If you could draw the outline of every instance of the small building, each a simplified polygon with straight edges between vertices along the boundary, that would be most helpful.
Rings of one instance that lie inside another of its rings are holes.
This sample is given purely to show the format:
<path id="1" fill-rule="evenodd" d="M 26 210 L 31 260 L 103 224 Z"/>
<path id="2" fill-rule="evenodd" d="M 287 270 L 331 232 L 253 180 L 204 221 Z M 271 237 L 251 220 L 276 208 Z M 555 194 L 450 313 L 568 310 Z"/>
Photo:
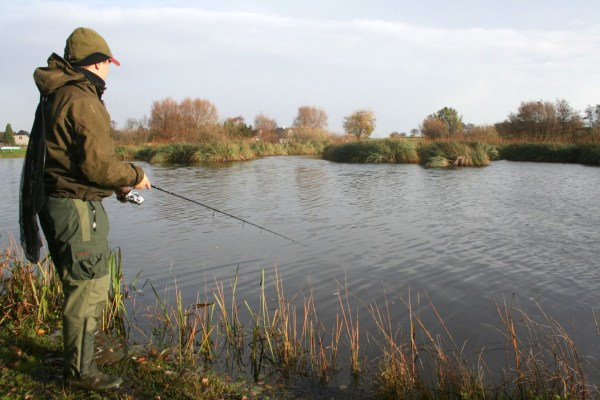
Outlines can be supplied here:
<path id="1" fill-rule="evenodd" d="M 27 146 L 29 142 L 29 133 L 23 130 L 18 131 L 14 136 L 15 144 L 18 145 L 23 146 Z"/>

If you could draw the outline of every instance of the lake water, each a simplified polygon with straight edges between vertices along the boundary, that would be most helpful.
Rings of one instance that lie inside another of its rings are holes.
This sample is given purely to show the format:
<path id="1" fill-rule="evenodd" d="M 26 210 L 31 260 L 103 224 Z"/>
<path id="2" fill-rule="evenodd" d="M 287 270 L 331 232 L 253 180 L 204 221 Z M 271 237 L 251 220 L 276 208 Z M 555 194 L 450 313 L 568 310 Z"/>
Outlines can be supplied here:
<path id="1" fill-rule="evenodd" d="M 142 164 L 151 180 L 157 186 L 224 211 L 304 243 L 304 247 L 157 190 L 141 191 L 146 201 L 139 207 L 109 199 L 104 202 L 111 219 L 111 244 L 122 248 L 126 280 L 132 281 L 137 274 L 160 289 L 177 284 L 189 305 L 195 302 L 198 293 L 213 289 L 216 281 L 231 282 L 238 269 L 237 299 L 257 300 L 262 269 L 271 282 L 276 268 L 288 297 L 311 290 L 321 318 L 329 326 L 337 310 L 340 284 L 348 288 L 354 308 L 362 302 L 383 306 L 388 298 L 393 320 L 403 325 L 407 312 L 399 299 L 411 298 L 415 307 L 428 309 L 429 296 L 459 344 L 466 340 L 471 349 L 503 348 L 502 336 L 493 328 L 500 326 L 496 303 L 515 301 L 519 308 L 534 315 L 539 307 L 569 328 L 575 327 L 577 344 L 582 354 L 597 357 L 599 341 L 592 316 L 600 301 L 600 169 L 575 165 L 497 161 L 487 168 L 427 169 L 414 165 L 339 164 L 305 157 L 271 157 L 248 162 L 190 167 L 170 167 Z M 11 236 L 18 237 L 18 188 L 22 159 L 0 159 L 0 208 L 0 240 L 5 247 Z M 369 330 L 367 317 L 360 324 Z"/>

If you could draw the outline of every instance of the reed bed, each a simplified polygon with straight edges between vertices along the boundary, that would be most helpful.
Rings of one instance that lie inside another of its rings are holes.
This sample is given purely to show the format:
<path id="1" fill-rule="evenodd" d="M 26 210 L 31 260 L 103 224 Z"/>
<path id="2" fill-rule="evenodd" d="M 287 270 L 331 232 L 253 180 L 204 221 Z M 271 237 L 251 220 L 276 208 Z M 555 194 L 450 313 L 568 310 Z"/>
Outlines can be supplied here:
<path id="1" fill-rule="evenodd" d="M 324 150 L 323 158 L 334 162 L 357 163 L 418 163 L 428 168 L 477 167 L 488 166 L 492 161 L 503 159 L 513 161 L 542 162 L 573 163 L 588 165 L 600 165 L 600 145 L 591 143 L 568 144 L 564 143 L 530 142 L 502 143 L 498 140 L 492 141 L 470 141 L 466 137 L 462 140 L 395 139 L 378 139 L 328 145 Z"/>
<path id="2" fill-rule="evenodd" d="M 418 150 L 421 164 L 428 168 L 438 168 L 467 166 L 472 167 L 480 167 L 489 165 L 492 159 L 494 152 L 494 147 L 480 142 L 471 143 L 465 142 L 449 141 L 445 142 L 442 141 L 420 146 Z"/>
<path id="3" fill-rule="evenodd" d="M 324 150 L 323 155 L 324 159 L 337 162 L 358 163 L 417 163 L 419 159 L 415 142 L 413 141 L 397 139 L 382 139 L 378 140 L 359 141 L 327 146 Z"/>
<path id="4" fill-rule="evenodd" d="M 332 320 L 326 323 L 318 315 L 319 308 L 311 289 L 306 293 L 287 294 L 280 273 L 275 269 L 271 275 L 262 271 L 255 298 L 240 299 L 238 293 L 238 270 L 230 282 L 216 281 L 190 304 L 185 304 L 181 293 L 174 281 L 174 296 L 166 290 L 162 294 L 150 284 L 156 297 L 155 306 L 140 311 L 130 303 L 127 317 L 125 302 L 135 302 L 138 290 L 134 284 L 126 285 L 122 282 L 121 260 L 117 249 L 112 255 L 111 284 L 104 327 L 110 332 L 125 335 L 131 328 L 144 335 L 149 353 L 174 359 L 181 371 L 199 368 L 225 369 L 229 373 L 245 375 L 258 382 L 268 380 L 285 382 L 299 378 L 327 386 L 335 384 L 345 372 L 345 380 L 362 385 L 367 398 L 389 399 L 588 399 L 600 397 L 600 393 L 585 372 L 598 367 L 577 350 L 573 327 L 565 328 L 539 307 L 540 318 L 525 313 L 512 301 L 496 305 L 499 322 L 492 330 L 504 338 L 505 347 L 498 351 L 506 357 L 505 368 L 491 372 L 486 363 L 488 352 L 468 350 L 464 343 L 457 342 L 433 302 L 421 293 L 408 293 L 407 297 L 387 292 L 385 303 L 366 302 L 353 296 L 347 282 L 338 283 L 337 309 Z M 0 324 L 3 328 L 26 324 L 42 329 L 60 314 L 60 287 L 51 262 L 47 259 L 36 265 L 27 264 L 14 251 L 5 251 L 0 258 L 1 317 Z M 425 322 L 424 314 L 432 315 L 437 323 Z M 174 305 L 164 300 L 173 297 Z"/>
<path id="5" fill-rule="evenodd" d="M 159 164 L 179 164 L 187 165 L 205 162 L 225 162 L 253 160 L 259 157 L 283 155 L 304 155 L 321 153 L 328 142 L 318 141 L 301 141 L 285 143 L 273 143 L 258 141 L 216 141 L 207 143 L 179 143 L 140 147 L 116 147 L 116 155 L 123 160 L 130 160 L 137 159 Z"/>
<path id="6" fill-rule="evenodd" d="M 421 141 L 402 139 L 383 139 L 379 140 L 360 141 L 328 146 L 324 151 L 323 158 L 334 162 L 363 163 L 419 163 L 428 168 L 440 168 L 466 166 L 484 166 L 489 165 L 490 161 L 499 157 L 495 146 L 484 142 L 477 142 L 473 143 L 452 141 Z"/>

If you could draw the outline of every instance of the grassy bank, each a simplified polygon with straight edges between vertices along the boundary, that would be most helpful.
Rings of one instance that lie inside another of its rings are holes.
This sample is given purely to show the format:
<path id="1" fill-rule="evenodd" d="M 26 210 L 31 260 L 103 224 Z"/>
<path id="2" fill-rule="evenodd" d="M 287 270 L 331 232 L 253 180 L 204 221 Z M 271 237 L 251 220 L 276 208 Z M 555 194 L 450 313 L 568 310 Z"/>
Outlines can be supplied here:
<path id="1" fill-rule="evenodd" d="M 126 323 L 125 304 L 131 287 L 123 285 L 119 252 L 115 251 L 111 256 L 111 276 L 109 294 L 102 324 L 115 348 L 123 346 L 127 351 L 127 357 L 104 370 L 125 377 L 126 382 L 119 390 L 100 393 L 94 393 L 66 386 L 62 382 L 62 343 L 60 306 L 62 294 L 61 286 L 50 260 L 46 259 L 35 265 L 23 261 L 22 256 L 12 248 L 0 253 L 0 398 L 5 399 L 178 399 L 239 399 L 246 400 L 266 397 L 286 399 L 290 397 L 283 388 L 261 382 L 236 380 L 185 357 L 177 345 L 158 347 L 152 342 L 138 344 L 126 342 L 124 327 L 133 328 Z M 276 390 L 277 398 L 269 395 Z M 184 329 L 182 324 L 172 329 Z M 164 315 L 169 320 L 171 315 Z"/>
<path id="2" fill-rule="evenodd" d="M 25 145 L 18 150 L 6 150 L 0 151 L 0 158 L 21 158 L 25 157 L 26 152 L 27 148 Z"/>
<path id="3" fill-rule="evenodd" d="M 527 142 L 504 144 L 500 143 L 447 141 L 433 141 L 418 139 L 375 139 L 365 141 L 331 145 L 326 147 L 323 154 L 323 158 L 331 161 L 353 163 L 418 163 L 428 168 L 441 168 L 463 166 L 473 166 L 477 167 L 489 165 L 491 161 L 502 159 L 515 161 L 573 163 L 589 165 L 600 165 L 600 145 L 594 144 L 525 143 Z"/>
<path id="4" fill-rule="evenodd" d="M 535 143 L 523 142 L 510 143 L 478 141 L 434 141 L 417 138 L 404 138 L 402 139 L 376 139 L 336 144 L 324 141 L 281 143 L 270 143 L 257 141 L 221 142 L 198 144 L 182 143 L 174 144 L 150 145 L 141 147 L 127 146 L 120 146 L 115 149 L 119 158 L 123 160 L 140 160 L 152 163 L 189 165 L 205 162 L 222 162 L 245 161 L 267 156 L 290 155 L 311 155 L 322 154 L 323 158 L 330 161 L 346 163 L 418 163 L 428 168 L 441 168 L 465 166 L 481 167 L 489 165 L 491 161 L 502 159 L 512 161 L 573 163 L 596 166 L 600 165 L 600 144 Z M 0 153 L 0 158 L 25 157 L 26 147 L 20 150 Z"/>
<path id="5" fill-rule="evenodd" d="M 565 163 L 573 163 L 589 165 L 600 165 L 600 144 L 554 144 L 532 143 L 515 143 L 506 145 L 500 147 L 500 158 L 512 161 L 527 161 L 542 162 Z"/>
<path id="6" fill-rule="evenodd" d="M 157 300 L 153 309 L 135 310 L 136 283 L 122 283 L 118 251 L 112 257 L 110 294 L 103 324 L 110 337 L 121 336 L 132 330 L 145 340 L 134 343 L 123 337 L 129 356 L 110 367 L 110 371 L 124 376 L 126 383 L 117 393 L 93 394 L 64 387 L 60 381 L 60 288 L 48 259 L 36 266 L 27 264 L 10 248 L 0 256 L 0 307 L 0 391 L 7 394 L 2 398 L 131 399 L 165 398 L 182 399 L 315 398 L 317 393 L 329 393 L 327 398 L 416 399 L 589 399 L 600 394 L 588 381 L 585 370 L 590 360 L 579 353 L 576 347 L 572 327 L 565 329 L 543 311 L 538 319 L 522 313 L 512 302 L 497 304 L 498 324 L 493 330 L 504 340 L 504 348 L 495 350 L 506 356 L 505 368 L 492 371 L 487 366 L 488 350 L 470 354 L 464 343 L 457 343 L 432 302 L 419 303 L 418 297 L 409 293 L 407 298 L 391 293 L 383 305 L 352 297 L 346 283 L 338 283 L 336 311 L 331 325 L 319 319 L 319 307 L 311 291 L 288 295 L 276 269 L 270 276 L 263 272 L 253 298 L 239 299 L 237 292 L 237 275 L 229 282 L 216 282 L 191 304 L 183 304 L 182 295 L 176 287 L 170 296 L 160 296 L 150 283 Z M 390 316 L 401 308 L 408 322 L 401 324 Z M 231 381 L 223 371 L 238 371 L 246 379 Z M 421 317 L 425 312 L 436 316 L 437 322 L 427 326 Z M 376 352 L 376 356 L 367 357 L 367 347 Z M 312 382 L 312 392 L 300 383 Z M 174 304 L 167 303 L 165 297 L 173 298 Z"/>
<path id="7" fill-rule="evenodd" d="M 281 143 L 271 143 L 256 141 L 242 141 L 240 142 L 218 142 L 206 144 L 193 144 L 185 143 L 138 147 L 117 147 L 116 152 L 121 159 L 127 160 L 138 159 L 153 163 L 186 164 L 186 165 L 207 162 L 246 161 L 266 156 L 287 155 L 299 155 L 318 154 L 322 152 L 326 142 L 303 142 Z"/>
<path id="8" fill-rule="evenodd" d="M 439 168 L 465 166 L 486 166 L 494 159 L 498 159 L 498 151 L 496 146 L 481 142 L 473 142 L 441 141 L 433 142 L 414 139 L 377 139 L 333 145 L 324 148 L 323 158 L 335 162 L 361 163 L 418 163 L 429 168 Z"/>

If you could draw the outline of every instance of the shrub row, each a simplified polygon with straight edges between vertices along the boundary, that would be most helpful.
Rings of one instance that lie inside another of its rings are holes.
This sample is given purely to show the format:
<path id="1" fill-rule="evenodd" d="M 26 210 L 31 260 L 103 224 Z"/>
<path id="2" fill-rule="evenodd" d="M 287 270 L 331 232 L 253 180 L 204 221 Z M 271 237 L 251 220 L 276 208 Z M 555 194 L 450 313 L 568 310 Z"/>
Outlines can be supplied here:
<path id="1" fill-rule="evenodd" d="M 428 168 L 439 168 L 463 166 L 472 166 L 477 167 L 489 165 L 491 161 L 502 159 L 514 161 L 573 163 L 592 165 L 600 165 L 600 145 L 596 144 L 519 143 L 503 145 L 496 145 L 485 142 L 465 142 L 451 141 L 423 142 L 411 140 L 395 139 L 382 139 L 331 145 L 325 148 L 323 155 L 324 159 L 336 162 L 357 163 L 419 163 Z"/>
<path id="2" fill-rule="evenodd" d="M 533 143 L 517 143 L 513 144 L 505 145 L 500 148 L 500 155 L 502 159 L 513 161 L 526 161 L 541 162 L 564 163 L 573 163 L 589 165 L 600 165 L 600 145 L 596 144 L 555 144 Z"/>

